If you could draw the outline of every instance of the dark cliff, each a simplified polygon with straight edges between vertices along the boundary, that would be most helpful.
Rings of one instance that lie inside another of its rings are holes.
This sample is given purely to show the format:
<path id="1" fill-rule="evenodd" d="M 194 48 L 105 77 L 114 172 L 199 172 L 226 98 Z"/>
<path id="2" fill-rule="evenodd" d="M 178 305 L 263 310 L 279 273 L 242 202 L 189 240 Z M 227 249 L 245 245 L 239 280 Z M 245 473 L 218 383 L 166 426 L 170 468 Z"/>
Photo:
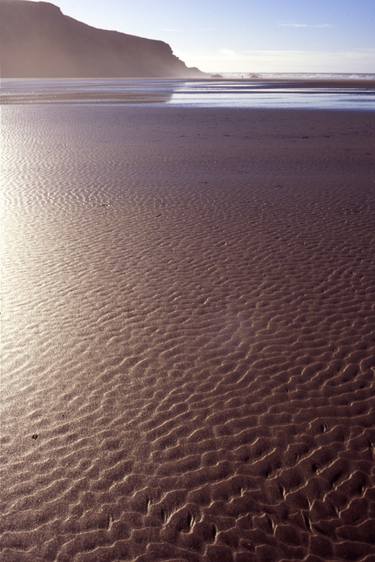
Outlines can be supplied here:
<path id="1" fill-rule="evenodd" d="M 46 2 L 33 2 L 21 0 L 0 0 L 0 72 L 2 77 L 177 77 L 198 76 L 202 73 L 197 69 L 188 67 L 174 55 L 170 46 L 162 41 L 146 39 L 117 32 L 97 29 L 66 16 L 55 6 Z"/>

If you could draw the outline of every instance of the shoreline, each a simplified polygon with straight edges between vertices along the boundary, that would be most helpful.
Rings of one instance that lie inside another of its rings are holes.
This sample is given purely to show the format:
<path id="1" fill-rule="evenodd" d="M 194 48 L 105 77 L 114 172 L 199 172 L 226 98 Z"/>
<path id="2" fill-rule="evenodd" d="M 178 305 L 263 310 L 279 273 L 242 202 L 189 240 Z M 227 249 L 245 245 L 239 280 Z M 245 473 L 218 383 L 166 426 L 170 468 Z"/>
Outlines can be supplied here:
<path id="1" fill-rule="evenodd" d="M 0 95 L 0 106 L 28 104 L 90 104 L 175 105 L 182 107 L 204 106 L 208 109 L 212 107 L 271 108 L 286 108 L 291 109 L 307 107 L 322 109 L 350 109 L 371 111 L 375 110 L 375 81 L 313 81 L 259 80 L 255 81 L 241 80 L 163 80 L 157 79 L 115 80 L 38 79 L 16 80 L 3 80 L 3 86 Z"/>

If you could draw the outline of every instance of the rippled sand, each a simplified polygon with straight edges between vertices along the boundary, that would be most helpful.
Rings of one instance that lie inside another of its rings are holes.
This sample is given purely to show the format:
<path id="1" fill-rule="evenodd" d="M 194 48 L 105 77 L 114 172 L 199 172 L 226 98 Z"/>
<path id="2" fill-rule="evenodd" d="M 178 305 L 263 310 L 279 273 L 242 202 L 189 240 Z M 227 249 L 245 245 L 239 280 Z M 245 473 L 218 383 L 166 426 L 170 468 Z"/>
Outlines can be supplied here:
<path id="1" fill-rule="evenodd" d="M 1 559 L 7 562 L 180 561 L 239 562 L 375 560 L 374 384 L 375 366 L 375 113 L 306 112 L 66 106 L 3 107 L 1 132 L 4 223 L 2 339 L 1 486 Z"/>

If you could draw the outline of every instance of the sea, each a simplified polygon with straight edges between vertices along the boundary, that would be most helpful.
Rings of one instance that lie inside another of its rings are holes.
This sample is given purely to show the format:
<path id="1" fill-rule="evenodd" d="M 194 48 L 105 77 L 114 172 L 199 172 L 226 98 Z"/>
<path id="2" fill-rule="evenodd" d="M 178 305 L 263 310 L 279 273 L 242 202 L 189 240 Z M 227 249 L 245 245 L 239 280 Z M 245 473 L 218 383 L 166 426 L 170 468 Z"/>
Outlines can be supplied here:
<path id="1" fill-rule="evenodd" d="M 173 107 L 211 107 L 301 109 L 354 110 L 375 111 L 375 74 L 332 74 L 313 73 L 235 74 L 224 73 L 213 75 L 206 79 L 96 79 L 0 79 L 0 104 L 49 104 L 53 103 L 76 104 L 108 104 L 161 105 Z"/>

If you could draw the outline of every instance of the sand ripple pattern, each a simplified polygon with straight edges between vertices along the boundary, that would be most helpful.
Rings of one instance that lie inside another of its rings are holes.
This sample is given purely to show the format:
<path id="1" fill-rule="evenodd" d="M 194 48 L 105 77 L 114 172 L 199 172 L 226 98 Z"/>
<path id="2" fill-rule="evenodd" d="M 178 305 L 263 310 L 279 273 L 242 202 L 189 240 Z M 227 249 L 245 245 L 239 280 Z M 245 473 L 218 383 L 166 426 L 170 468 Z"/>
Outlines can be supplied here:
<path id="1" fill-rule="evenodd" d="M 2 109 L 2 176 L 4 219 L 1 410 L 1 560 L 8 562 L 168 561 L 172 562 L 375 561 L 375 210 L 374 115 L 328 113 L 67 106 Z"/>

